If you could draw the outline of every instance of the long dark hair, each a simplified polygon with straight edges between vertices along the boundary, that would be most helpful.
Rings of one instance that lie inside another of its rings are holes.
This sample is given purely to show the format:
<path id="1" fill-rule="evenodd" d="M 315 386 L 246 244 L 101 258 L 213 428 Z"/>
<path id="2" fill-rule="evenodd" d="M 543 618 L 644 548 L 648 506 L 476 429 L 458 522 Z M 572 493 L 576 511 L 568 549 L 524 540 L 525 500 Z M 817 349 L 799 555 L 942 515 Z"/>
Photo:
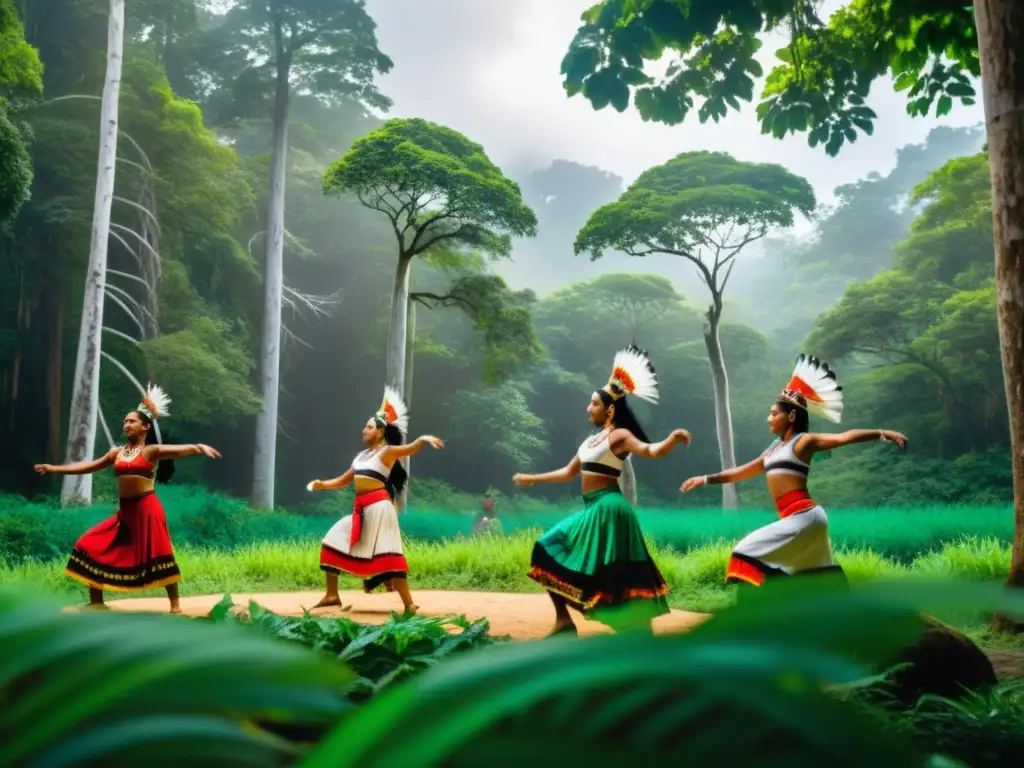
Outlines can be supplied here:
<path id="1" fill-rule="evenodd" d="M 174 460 L 168 459 L 158 460 L 155 471 L 155 482 L 163 484 L 168 483 L 175 472 Z M 153 421 L 146 413 L 141 410 L 133 411 L 148 428 L 146 431 L 145 444 L 149 445 L 158 443 L 156 432 L 153 425 Z"/>
<path id="2" fill-rule="evenodd" d="M 408 474 L 400 459 L 395 459 L 389 478 L 385 483 L 385 487 L 393 500 L 397 499 L 404 489 L 408 478 Z M 389 445 L 401 445 L 403 441 L 403 435 L 397 426 L 393 424 L 387 424 L 383 427 L 385 443 Z"/>
<path id="3" fill-rule="evenodd" d="M 651 442 L 643 428 L 639 423 L 628 404 L 627 397 L 623 396 L 616 401 L 605 389 L 599 389 L 597 394 L 606 407 L 615 406 L 612 421 L 613 427 L 627 429 L 636 437 L 643 442 L 647 443 Z"/>
<path id="4" fill-rule="evenodd" d="M 805 433 L 809 431 L 809 416 L 806 405 L 806 399 L 800 395 L 787 395 L 787 397 L 793 397 L 796 403 L 781 398 L 777 400 L 776 404 L 781 411 L 787 414 L 792 413 L 796 413 L 793 425 L 794 434 Z"/>

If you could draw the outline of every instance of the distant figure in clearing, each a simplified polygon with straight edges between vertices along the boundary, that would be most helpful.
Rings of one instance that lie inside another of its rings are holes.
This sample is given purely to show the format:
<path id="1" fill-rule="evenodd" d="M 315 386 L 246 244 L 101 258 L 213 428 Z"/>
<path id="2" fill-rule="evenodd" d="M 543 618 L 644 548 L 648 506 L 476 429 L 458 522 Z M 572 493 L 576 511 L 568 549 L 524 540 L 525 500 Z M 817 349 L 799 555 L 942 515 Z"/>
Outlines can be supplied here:
<path id="1" fill-rule="evenodd" d="M 180 445 L 162 445 L 157 443 L 153 425 L 156 420 L 167 416 L 170 400 L 160 387 L 150 385 L 138 407 L 126 415 L 123 422 L 123 433 L 128 443 L 122 447 L 112 449 L 97 460 L 67 465 L 39 464 L 33 468 L 40 474 L 90 474 L 112 465 L 118 478 L 119 504 L 115 514 L 85 532 L 74 546 L 65 573 L 90 588 L 89 608 L 105 609 L 104 590 L 131 592 L 162 586 L 166 588 L 171 613 L 181 613 L 178 585 L 181 577 L 173 552 L 164 510 L 154 491 L 154 481 L 166 483 L 174 473 L 173 460 L 190 455 L 203 455 L 209 458 L 220 458 L 220 452 L 204 444 Z"/>
<path id="2" fill-rule="evenodd" d="M 402 493 L 408 474 L 398 459 L 413 455 L 425 445 L 441 450 L 444 444 L 438 437 L 425 435 L 408 444 L 401 444 L 408 425 L 408 410 L 398 393 L 388 386 L 380 410 L 363 426 L 362 439 L 368 447 L 357 455 L 346 473 L 329 481 L 315 480 L 306 485 L 309 491 L 340 489 L 354 482 L 356 492 L 353 513 L 342 518 L 328 531 L 321 544 L 320 567 L 326 574 L 326 594 L 314 608 L 337 606 L 347 611 L 351 606 L 342 606 L 338 586 L 338 573 L 345 572 L 362 578 L 365 592 L 369 593 L 381 585 L 399 592 L 407 614 L 414 614 L 419 608 L 414 604 L 408 585 L 408 566 L 404 553 L 394 500 Z"/>
<path id="3" fill-rule="evenodd" d="M 490 493 L 486 493 L 484 499 L 482 506 L 482 512 L 473 525 L 471 532 L 471 536 L 481 535 L 492 531 L 493 525 L 492 525 L 496 518 L 494 514 L 495 502 L 493 497 Z"/>
<path id="4" fill-rule="evenodd" d="M 843 392 L 828 365 L 815 358 L 800 354 L 789 382 L 770 409 L 767 421 L 770 430 L 777 438 L 762 455 L 745 465 L 708 476 L 689 478 L 679 490 L 687 492 L 704 485 L 716 485 L 743 481 L 764 473 L 780 519 L 753 531 L 735 546 L 727 567 L 726 581 L 761 586 L 769 577 L 814 573 L 832 573 L 845 582 L 845 575 L 833 557 L 826 512 L 812 500 L 806 488 L 813 454 L 851 444 L 872 441 L 892 442 L 901 450 L 907 443 L 906 435 L 888 430 L 851 430 L 838 434 L 809 433 L 809 408 L 830 421 L 840 423 L 843 410 Z"/>
<path id="5" fill-rule="evenodd" d="M 517 474 L 512 478 L 517 485 L 530 486 L 536 483 L 568 482 L 581 474 L 584 509 L 554 526 L 535 542 L 529 576 L 547 590 L 555 606 L 556 622 L 552 634 L 566 633 L 579 634 L 567 609 L 569 605 L 614 628 L 643 619 L 650 620 L 669 611 L 666 598 L 669 588 L 648 551 L 636 515 L 619 486 L 622 469 L 630 454 L 654 458 L 666 456 L 678 443 L 690 444 L 690 433 L 678 428 L 660 443 L 651 443 L 628 405 L 627 394 L 655 403 L 658 398 L 656 374 L 646 353 L 633 345 L 616 353 L 609 383 L 592 395 L 587 411 L 591 423 L 602 430 L 582 443 L 575 457 L 564 468 L 543 474 Z"/>

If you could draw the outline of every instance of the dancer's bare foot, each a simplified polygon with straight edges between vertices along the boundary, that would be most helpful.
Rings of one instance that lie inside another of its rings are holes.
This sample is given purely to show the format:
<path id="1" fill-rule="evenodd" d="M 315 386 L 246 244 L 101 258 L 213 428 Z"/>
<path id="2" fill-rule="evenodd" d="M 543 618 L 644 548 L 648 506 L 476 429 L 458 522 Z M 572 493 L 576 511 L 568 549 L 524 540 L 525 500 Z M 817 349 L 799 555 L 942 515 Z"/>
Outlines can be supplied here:
<path id="1" fill-rule="evenodd" d="M 407 616 L 412 616 L 416 615 L 419 609 L 419 606 L 415 604 L 409 604 L 405 606 L 404 615 Z"/>
<path id="2" fill-rule="evenodd" d="M 333 595 L 327 594 L 317 604 L 313 606 L 313 609 L 329 607 L 337 607 L 346 610 L 351 606 L 344 606 L 339 595 Z"/>
<path id="3" fill-rule="evenodd" d="M 109 607 L 103 602 L 90 602 L 84 605 L 84 609 L 89 610 L 109 610 Z"/>
<path id="4" fill-rule="evenodd" d="M 171 603 L 169 610 L 169 614 L 182 614 L 182 610 L 179 603 Z"/>
<path id="5" fill-rule="evenodd" d="M 578 630 L 574 623 L 570 620 L 567 622 L 556 622 L 555 626 L 548 636 L 551 637 L 563 634 L 569 634 L 578 636 Z"/>

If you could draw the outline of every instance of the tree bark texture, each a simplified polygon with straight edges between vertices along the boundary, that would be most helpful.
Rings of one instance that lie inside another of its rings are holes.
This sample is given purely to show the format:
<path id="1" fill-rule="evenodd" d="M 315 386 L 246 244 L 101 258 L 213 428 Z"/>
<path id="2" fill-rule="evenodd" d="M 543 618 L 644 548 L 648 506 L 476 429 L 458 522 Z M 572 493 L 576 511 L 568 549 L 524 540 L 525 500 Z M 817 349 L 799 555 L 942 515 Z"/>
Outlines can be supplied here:
<path id="1" fill-rule="evenodd" d="M 66 463 L 92 460 L 95 444 L 99 399 L 101 344 L 111 209 L 114 192 L 118 131 L 118 107 L 123 58 L 125 0 L 110 0 L 109 7 L 106 75 L 101 99 L 100 142 L 89 261 L 87 270 L 69 419 Z M 60 503 L 65 507 L 71 504 L 87 504 L 91 502 L 92 478 L 90 474 L 64 476 Z"/>
<path id="2" fill-rule="evenodd" d="M 278 65 L 273 118 L 273 135 L 264 274 L 265 295 L 262 342 L 260 360 L 260 390 L 263 407 L 256 420 L 251 506 L 260 509 L 273 509 L 275 493 L 276 448 L 278 426 L 282 321 L 284 220 L 287 150 L 287 127 L 289 100 L 289 81 L 290 63 L 281 58 Z"/>
<path id="3" fill-rule="evenodd" d="M 1009 585 L 1024 587 L 1024 4 L 1019 0 L 975 0 L 974 5 L 982 73 L 982 89 L 986 123 L 992 192 L 998 324 L 1011 438 L 1015 527 Z"/>
<path id="4" fill-rule="evenodd" d="M 736 464 L 730 402 L 728 378 L 720 343 L 719 332 L 720 316 L 713 306 L 708 313 L 708 325 L 705 331 L 705 340 L 713 382 L 717 439 L 719 447 L 721 466 L 723 470 L 734 468 Z M 739 508 L 739 494 L 735 484 L 726 484 L 721 486 L 723 508 L 735 510 Z"/>

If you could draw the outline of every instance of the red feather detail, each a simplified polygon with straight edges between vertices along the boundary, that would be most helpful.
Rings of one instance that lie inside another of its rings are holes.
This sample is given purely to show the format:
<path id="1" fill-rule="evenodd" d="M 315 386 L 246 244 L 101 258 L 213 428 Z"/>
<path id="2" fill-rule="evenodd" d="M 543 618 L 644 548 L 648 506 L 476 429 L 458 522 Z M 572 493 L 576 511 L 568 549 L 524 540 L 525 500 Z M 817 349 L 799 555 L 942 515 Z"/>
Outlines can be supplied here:
<path id="1" fill-rule="evenodd" d="M 160 415 L 156 407 L 152 401 L 148 398 L 143 397 L 142 403 L 155 417 Z"/>
<path id="2" fill-rule="evenodd" d="M 385 403 L 383 411 L 384 409 L 386 420 L 389 424 L 393 424 L 397 419 L 397 412 L 393 405 L 389 403 Z"/>
<path id="3" fill-rule="evenodd" d="M 798 376 L 793 376 L 786 387 L 786 391 L 798 393 L 803 396 L 806 400 L 820 403 L 824 402 L 821 397 L 817 395 L 813 388 L 811 387 Z"/>
<path id="4" fill-rule="evenodd" d="M 635 390 L 635 384 L 633 380 L 630 376 L 627 371 L 620 367 L 616 367 L 613 371 L 612 378 L 622 384 L 627 393 L 632 394 Z"/>

